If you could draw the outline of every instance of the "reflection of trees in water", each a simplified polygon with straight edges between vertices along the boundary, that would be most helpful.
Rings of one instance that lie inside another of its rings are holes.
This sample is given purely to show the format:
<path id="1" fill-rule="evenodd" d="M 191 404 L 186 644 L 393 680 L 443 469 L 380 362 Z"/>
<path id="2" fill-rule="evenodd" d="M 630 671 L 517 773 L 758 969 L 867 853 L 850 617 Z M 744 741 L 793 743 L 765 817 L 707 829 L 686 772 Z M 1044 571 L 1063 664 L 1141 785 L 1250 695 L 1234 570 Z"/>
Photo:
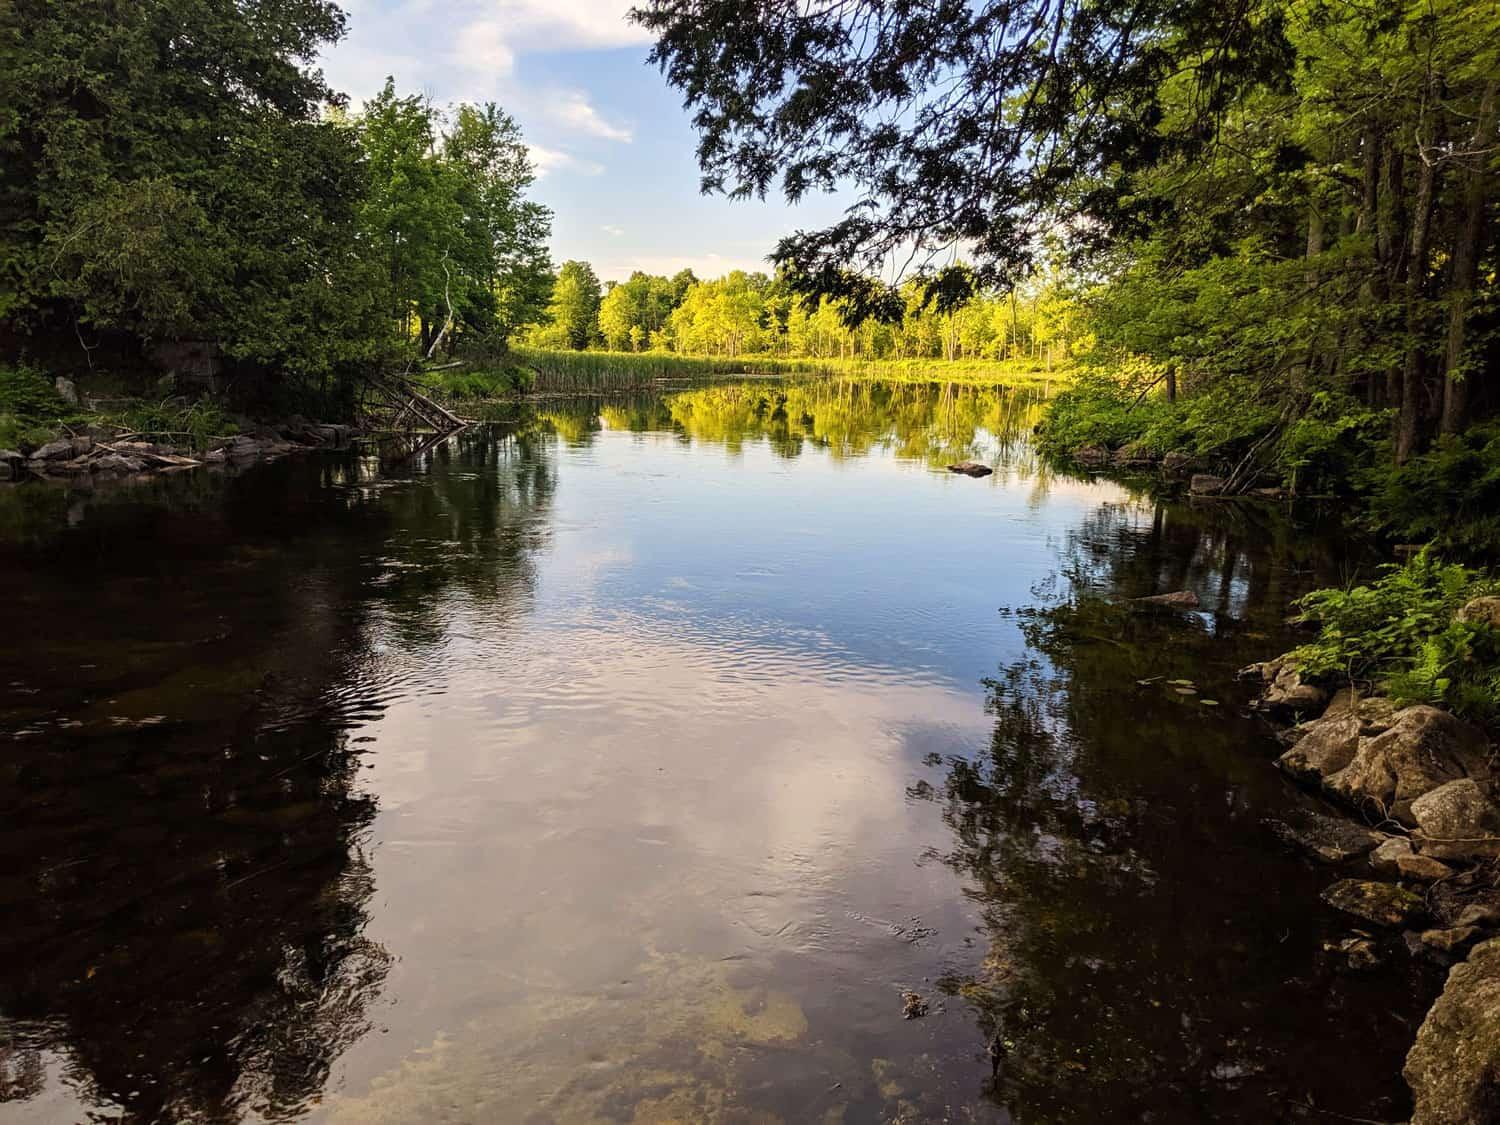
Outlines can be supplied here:
<path id="1" fill-rule="evenodd" d="M 941 776 L 912 786 L 912 797 L 936 801 L 953 836 L 945 862 L 962 875 L 982 922 L 987 951 L 981 964 L 943 980 L 943 987 L 970 1007 L 994 1069 L 989 1094 L 1024 1120 L 1288 1120 L 1303 1103 L 1383 1119 L 1401 1112 L 1399 984 L 1339 974 L 1321 951 L 1323 916 L 1313 908 L 1321 876 L 1272 848 L 1260 819 L 1289 798 L 1260 748 L 1267 737 L 1251 720 L 1200 702 L 1212 693 L 1227 701 L 1233 667 L 1250 657 L 1232 641 L 1237 629 L 1274 629 L 1287 597 L 1319 576 L 1289 554 L 1288 536 L 1258 522 L 1171 508 L 1154 512 L 1105 507 L 1064 542 L 1064 586 L 1050 606 L 1020 616 L 1030 654 L 990 683 L 991 743 L 981 756 L 928 761 Z M 1118 598 L 1185 586 L 1198 589 L 1215 620 L 1141 612 Z M 1201 694 L 1180 696 L 1161 680 L 1193 679 Z"/>
<path id="2" fill-rule="evenodd" d="M 48 534 L 0 543 L 0 564 L 29 577 L 11 619 L 29 645 L 0 654 L 0 683 L 28 685 L 23 694 L 0 695 L 0 730 L 17 735 L 0 768 L 0 1099 L 17 1102 L 44 1094 L 46 1058 L 59 1055 L 69 1084 L 87 1105 L 120 1107 L 128 1121 L 218 1121 L 296 1116 L 317 1099 L 340 1052 L 368 1030 L 392 955 L 363 935 L 374 885 L 365 837 L 378 803 L 358 786 L 362 746 L 351 730 L 383 711 L 393 691 L 387 664 L 412 657 L 410 644 L 388 652 L 380 631 L 393 623 L 403 640 L 434 637 L 445 591 L 508 609 L 522 605 L 535 579 L 527 555 L 543 543 L 555 476 L 541 437 L 475 430 L 438 448 L 420 486 L 370 478 L 357 461 L 284 462 L 237 478 L 202 473 L 195 482 L 101 494 L 72 527 L 55 520 Z"/>
<path id="3" fill-rule="evenodd" d="M 676 393 L 666 400 L 674 422 L 687 437 L 738 447 L 747 441 L 765 439 L 781 456 L 796 457 L 805 442 L 826 450 L 835 458 L 859 457 L 876 448 L 890 449 L 899 456 L 936 465 L 992 453 L 1007 463 L 1039 416 L 1040 400 L 1032 393 L 999 387 L 821 380 L 805 382 L 750 381 L 715 385 Z M 992 448 L 983 448 L 986 435 Z"/>

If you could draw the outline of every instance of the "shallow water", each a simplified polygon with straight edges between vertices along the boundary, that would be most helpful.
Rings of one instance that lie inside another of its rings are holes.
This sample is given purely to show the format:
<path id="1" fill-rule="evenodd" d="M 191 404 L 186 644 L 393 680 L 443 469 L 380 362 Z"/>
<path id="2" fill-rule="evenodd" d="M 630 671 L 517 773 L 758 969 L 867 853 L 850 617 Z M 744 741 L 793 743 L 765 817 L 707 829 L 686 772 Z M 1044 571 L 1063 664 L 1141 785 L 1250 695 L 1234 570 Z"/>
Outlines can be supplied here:
<path id="1" fill-rule="evenodd" d="M 1229 505 L 1160 505 L 1117 484 L 1048 473 L 1026 446 L 1036 406 L 1008 392 L 886 386 L 749 384 L 529 409 L 408 458 L 396 447 L 89 490 L 27 485 L 0 493 L 0 560 L 8 580 L 0 704 L 0 1120 L 441 1122 L 1236 1121 L 1396 1119 L 1408 1111 L 1399 1066 L 1435 983 L 1401 965 L 1367 977 L 1344 974 L 1322 944 L 1349 932 L 1316 898 L 1334 875 L 1280 851 L 1262 821 L 1301 798 L 1270 766 L 1274 741 L 1245 711 L 1234 668 L 1280 650 L 1286 600 L 1351 565 L 1333 532 Z M 1188 587 L 1204 601 L 1192 616 L 1133 613 L 1121 598 Z M 998 467 L 983 481 L 949 475 L 941 466 L 972 455 Z M 921 993 L 929 1014 L 903 1020 L 903 991 Z"/>

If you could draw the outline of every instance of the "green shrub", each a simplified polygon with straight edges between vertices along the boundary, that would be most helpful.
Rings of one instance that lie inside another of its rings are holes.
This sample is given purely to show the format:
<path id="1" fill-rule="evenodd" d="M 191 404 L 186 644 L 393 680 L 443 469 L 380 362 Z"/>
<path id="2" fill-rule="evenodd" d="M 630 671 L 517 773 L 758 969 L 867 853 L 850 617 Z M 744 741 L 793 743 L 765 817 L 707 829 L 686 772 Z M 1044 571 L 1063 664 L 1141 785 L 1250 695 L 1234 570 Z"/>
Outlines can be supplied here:
<path id="1" fill-rule="evenodd" d="M 1362 483 L 1367 492 L 1371 523 L 1379 532 L 1407 541 L 1437 543 L 1442 549 L 1467 554 L 1494 554 L 1500 551 L 1500 425 L 1492 424 L 1473 428 L 1460 437 L 1444 437 L 1433 449 L 1398 467 L 1381 464 L 1365 473 Z"/>
<path id="2" fill-rule="evenodd" d="M 1346 589 L 1329 588 L 1312 592 L 1298 602 L 1303 620 L 1318 625 L 1318 639 L 1294 649 L 1291 657 L 1302 674 L 1317 681 L 1375 683 L 1399 702 L 1443 703 L 1460 713 L 1487 720 L 1495 718 L 1500 697 L 1500 632 L 1485 623 L 1456 621 L 1455 614 L 1470 599 L 1500 591 L 1500 581 L 1460 565 L 1440 562 L 1432 551 L 1424 549 L 1403 566 L 1387 565 L 1375 582 Z"/>
<path id="3" fill-rule="evenodd" d="M 80 414 L 59 396 L 48 378 L 38 370 L 24 366 L 11 367 L 0 365 L 0 447 L 28 450 L 51 439 L 63 424 L 79 420 Z"/>
<path id="4" fill-rule="evenodd" d="M 176 398 L 167 398 L 156 402 L 144 401 L 135 403 L 102 417 L 100 423 L 130 432 L 140 438 L 193 449 L 205 449 L 214 439 L 235 434 L 239 429 L 229 418 L 221 402 L 207 398 L 191 402 Z"/>
<path id="5" fill-rule="evenodd" d="M 1305 413 L 1290 425 L 1279 443 L 1276 465 L 1286 485 L 1300 492 L 1343 490 L 1388 454 L 1393 411 L 1371 409 L 1346 395 L 1320 391 L 1313 396 Z"/>

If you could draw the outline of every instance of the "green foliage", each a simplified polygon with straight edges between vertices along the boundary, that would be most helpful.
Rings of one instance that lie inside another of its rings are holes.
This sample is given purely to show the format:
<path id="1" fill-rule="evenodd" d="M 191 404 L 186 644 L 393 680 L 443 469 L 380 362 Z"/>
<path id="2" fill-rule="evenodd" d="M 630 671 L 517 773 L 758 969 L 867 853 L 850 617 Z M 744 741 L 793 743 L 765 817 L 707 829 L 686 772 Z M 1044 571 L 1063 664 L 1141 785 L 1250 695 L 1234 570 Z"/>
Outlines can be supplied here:
<path id="1" fill-rule="evenodd" d="M 1469 599 L 1496 593 L 1500 581 L 1460 565 L 1442 563 L 1431 550 L 1422 550 L 1403 566 L 1387 565 L 1375 582 L 1346 589 L 1323 589 L 1308 594 L 1298 603 L 1304 621 L 1318 625 L 1318 639 L 1295 649 L 1291 657 L 1304 675 L 1317 679 L 1378 684 L 1399 702 L 1442 703 L 1461 713 L 1484 719 L 1493 718 L 1500 704 L 1500 631 L 1482 622 L 1459 622 L 1454 615 Z"/>
<path id="2" fill-rule="evenodd" d="M 591 266 L 585 262 L 570 260 L 561 265 L 553 288 L 544 326 L 531 342 L 545 347 L 566 348 L 578 351 L 594 345 L 600 340 L 601 285 Z"/>
<path id="3" fill-rule="evenodd" d="M 1500 553 L 1500 424 L 1475 427 L 1462 435 L 1445 438 L 1432 449 L 1401 466 L 1379 465 L 1368 470 L 1363 482 L 1368 491 L 1371 522 L 1381 531 L 1406 541 L 1434 542 L 1445 548 L 1476 555 Z"/>
<path id="4" fill-rule="evenodd" d="M 238 433 L 238 427 L 230 418 L 223 403 L 213 399 L 185 400 L 174 396 L 159 400 L 136 402 L 98 418 L 99 423 L 127 432 L 140 440 L 156 441 L 182 448 L 201 450 L 212 444 L 213 440 Z"/>
<path id="5" fill-rule="evenodd" d="M 1385 409 L 1371 409 L 1336 392 L 1326 391 L 1314 395 L 1305 413 L 1288 426 L 1277 447 L 1274 463 L 1288 487 L 1303 491 L 1330 491 L 1349 488 L 1374 464 L 1385 458 L 1389 448 L 1393 412 Z"/>
<path id="6" fill-rule="evenodd" d="M 77 420 L 81 416 L 61 398 L 45 375 L 31 367 L 0 365 L 0 447 L 24 452 L 49 440 L 63 423 Z"/>

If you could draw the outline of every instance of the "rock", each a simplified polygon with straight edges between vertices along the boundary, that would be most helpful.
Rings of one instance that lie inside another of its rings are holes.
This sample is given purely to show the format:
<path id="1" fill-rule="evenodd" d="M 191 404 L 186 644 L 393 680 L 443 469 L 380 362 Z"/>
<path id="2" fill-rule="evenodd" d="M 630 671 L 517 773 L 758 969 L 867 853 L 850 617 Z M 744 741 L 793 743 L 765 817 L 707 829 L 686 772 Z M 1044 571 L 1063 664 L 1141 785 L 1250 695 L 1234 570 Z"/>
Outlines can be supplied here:
<path id="1" fill-rule="evenodd" d="M 31 459 L 35 461 L 45 461 L 67 459 L 75 456 L 72 440 L 59 440 L 44 444 L 32 453 Z"/>
<path id="2" fill-rule="evenodd" d="M 1301 733 L 1292 747 L 1280 756 L 1277 764 L 1288 773 L 1301 780 L 1316 783 L 1348 766 L 1357 752 L 1361 736 L 1360 722 L 1356 715 L 1342 714 L 1321 718 L 1297 728 Z"/>
<path id="3" fill-rule="evenodd" d="M 929 1008 L 927 1001 L 914 991 L 904 991 L 902 995 L 903 1005 L 903 1019 L 919 1018 L 928 1014 Z"/>
<path id="4" fill-rule="evenodd" d="M 1500 1120 L 1500 964 L 1500 938 L 1475 946 L 1466 961 L 1451 968 L 1442 994 L 1430 1009 L 1409 1052 L 1403 1073 L 1414 1095 L 1415 1109 L 1410 1125 L 1473 1125 Z"/>
<path id="5" fill-rule="evenodd" d="M 1458 621 L 1484 624 L 1500 630 L 1500 597 L 1487 596 L 1473 599 L 1464 605 L 1458 612 L 1457 617 Z"/>
<path id="6" fill-rule="evenodd" d="M 1172 475 L 1181 475 L 1189 471 L 1193 465 L 1195 459 L 1191 454 L 1181 451 L 1173 451 L 1168 453 L 1162 458 L 1161 465 L 1163 472 Z"/>
<path id="7" fill-rule="evenodd" d="M 1258 487 L 1251 490 L 1251 494 L 1260 498 L 1278 500 L 1286 499 L 1290 494 L 1284 489 L 1279 487 Z"/>
<path id="8" fill-rule="evenodd" d="M 60 376 L 55 379 L 54 385 L 57 393 L 69 406 L 79 406 L 79 398 L 75 383 L 71 380 Z"/>
<path id="9" fill-rule="evenodd" d="M 1350 937 L 1332 945 L 1325 945 L 1325 949 L 1338 953 L 1344 958 L 1344 967 L 1351 971 L 1366 971 L 1379 967 L 1384 961 L 1375 942 L 1368 938 L 1360 937 Z"/>
<path id="10" fill-rule="evenodd" d="M 1484 786 L 1471 777 L 1464 777 L 1433 788 L 1411 802 L 1411 814 L 1417 825 L 1414 839 L 1422 855 L 1443 859 L 1474 860 L 1500 855 L 1500 809 Z"/>
<path id="11" fill-rule="evenodd" d="M 1396 836 L 1388 838 L 1370 853 L 1370 865 L 1379 874 L 1394 877 L 1399 876 L 1399 859 L 1412 857 L 1415 853 L 1408 838 Z"/>
<path id="12" fill-rule="evenodd" d="M 1441 862 L 1426 855 L 1418 854 L 1399 858 L 1397 862 L 1398 873 L 1401 878 L 1416 882 L 1435 882 L 1453 875 L 1453 869 Z"/>
<path id="13" fill-rule="evenodd" d="M 227 459 L 227 455 L 223 449 L 211 450 L 201 456 L 201 460 L 210 463 L 222 463 Z"/>
<path id="14" fill-rule="evenodd" d="M 1227 483 L 1226 478 L 1205 474 L 1193 474 L 1190 480 L 1189 488 L 1190 494 L 1204 496 L 1221 494 Z"/>
<path id="15" fill-rule="evenodd" d="M 7 449 L 0 449 L 0 470 L 11 479 L 19 479 L 24 473 L 25 458 L 21 453 Z"/>
<path id="16" fill-rule="evenodd" d="M 1304 714 L 1314 714 L 1322 710 L 1329 698 L 1326 690 L 1314 684 L 1305 683 L 1297 670 L 1289 661 L 1281 660 L 1262 666 L 1262 674 L 1269 682 L 1256 705 L 1283 718 L 1292 718 Z"/>
<path id="17" fill-rule="evenodd" d="M 1446 782 L 1470 776 L 1488 777 L 1489 743 L 1481 731 L 1446 712 L 1424 704 L 1398 711 L 1390 728 L 1376 737 L 1362 740 L 1350 764 L 1325 780 L 1327 789 L 1355 805 L 1412 822 L 1411 802 Z"/>
<path id="18" fill-rule="evenodd" d="M 1470 926 L 1486 929 L 1500 928 L 1500 905 L 1493 903 L 1479 903 L 1465 907 L 1454 920 L 1454 925 L 1458 927 Z"/>
<path id="19" fill-rule="evenodd" d="M 1324 712 L 1324 718 L 1336 717 L 1351 714 L 1359 718 L 1361 735 L 1373 736 L 1384 732 L 1394 725 L 1397 709 L 1389 698 L 1376 695 L 1365 695 L 1346 687 L 1336 692 Z"/>
<path id="20" fill-rule="evenodd" d="M 1113 455 L 1113 460 L 1117 465 L 1136 466 L 1155 464 L 1156 458 L 1152 453 L 1137 443 L 1131 443 L 1116 450 Z"/>
<path id="21" fill-rule="evenodd" d="M 948 466 L 948 472 L 976 478 L 992 475 L 993 470 L 988 466 L 974 461 L 965 461 Z"/>
<path id="22" fill-rule="evenodd" d="M 1408 924 L 1426 913 L 1422 899 L 1399 885 L 1381 882 L 1345 879 L 1334 883 L 1320 895 L 1324 902 L 1344 912 L 1376 925 L 1392 927 Z"/>
<path id="23" fill-rule="evenodd" d="M 1131 599 L 1137 604 L 1183 610 L 1197 609 L 1200 605 L 1200 601 L 1195 592 L 1187 590 L 1173 592 Z"/>
<path id="24" fill-rule="evenodd" d="M 1097 445 L 1087 445 L 1076 450 L 1073 455 L 1074 459 L 1084 464 L 1098 465 L 1110 461 L 1111 457 L 1110 451 L 1105 447 Z"/>
<path id="25" fill-rule="evenodd" d="M 1446 964 L 1459 957 L 1483 935 L 1477 927 L 1454 927 L 1447 929 L 1435 929 L 1405 935 L 1408 948 L 1414 955 L 1426 955 Z"/>
<path id="26" fill-rule="evenodd" d="M 1267 818 L 1263 823 L 1285 844 L 1314 860 L 1328 864 L 1342 863 L 1371 852 L 1382 839 L 1378 834 L 1343 818 L 1302 811 L 1295 811 L 1286 818 Z"/>

